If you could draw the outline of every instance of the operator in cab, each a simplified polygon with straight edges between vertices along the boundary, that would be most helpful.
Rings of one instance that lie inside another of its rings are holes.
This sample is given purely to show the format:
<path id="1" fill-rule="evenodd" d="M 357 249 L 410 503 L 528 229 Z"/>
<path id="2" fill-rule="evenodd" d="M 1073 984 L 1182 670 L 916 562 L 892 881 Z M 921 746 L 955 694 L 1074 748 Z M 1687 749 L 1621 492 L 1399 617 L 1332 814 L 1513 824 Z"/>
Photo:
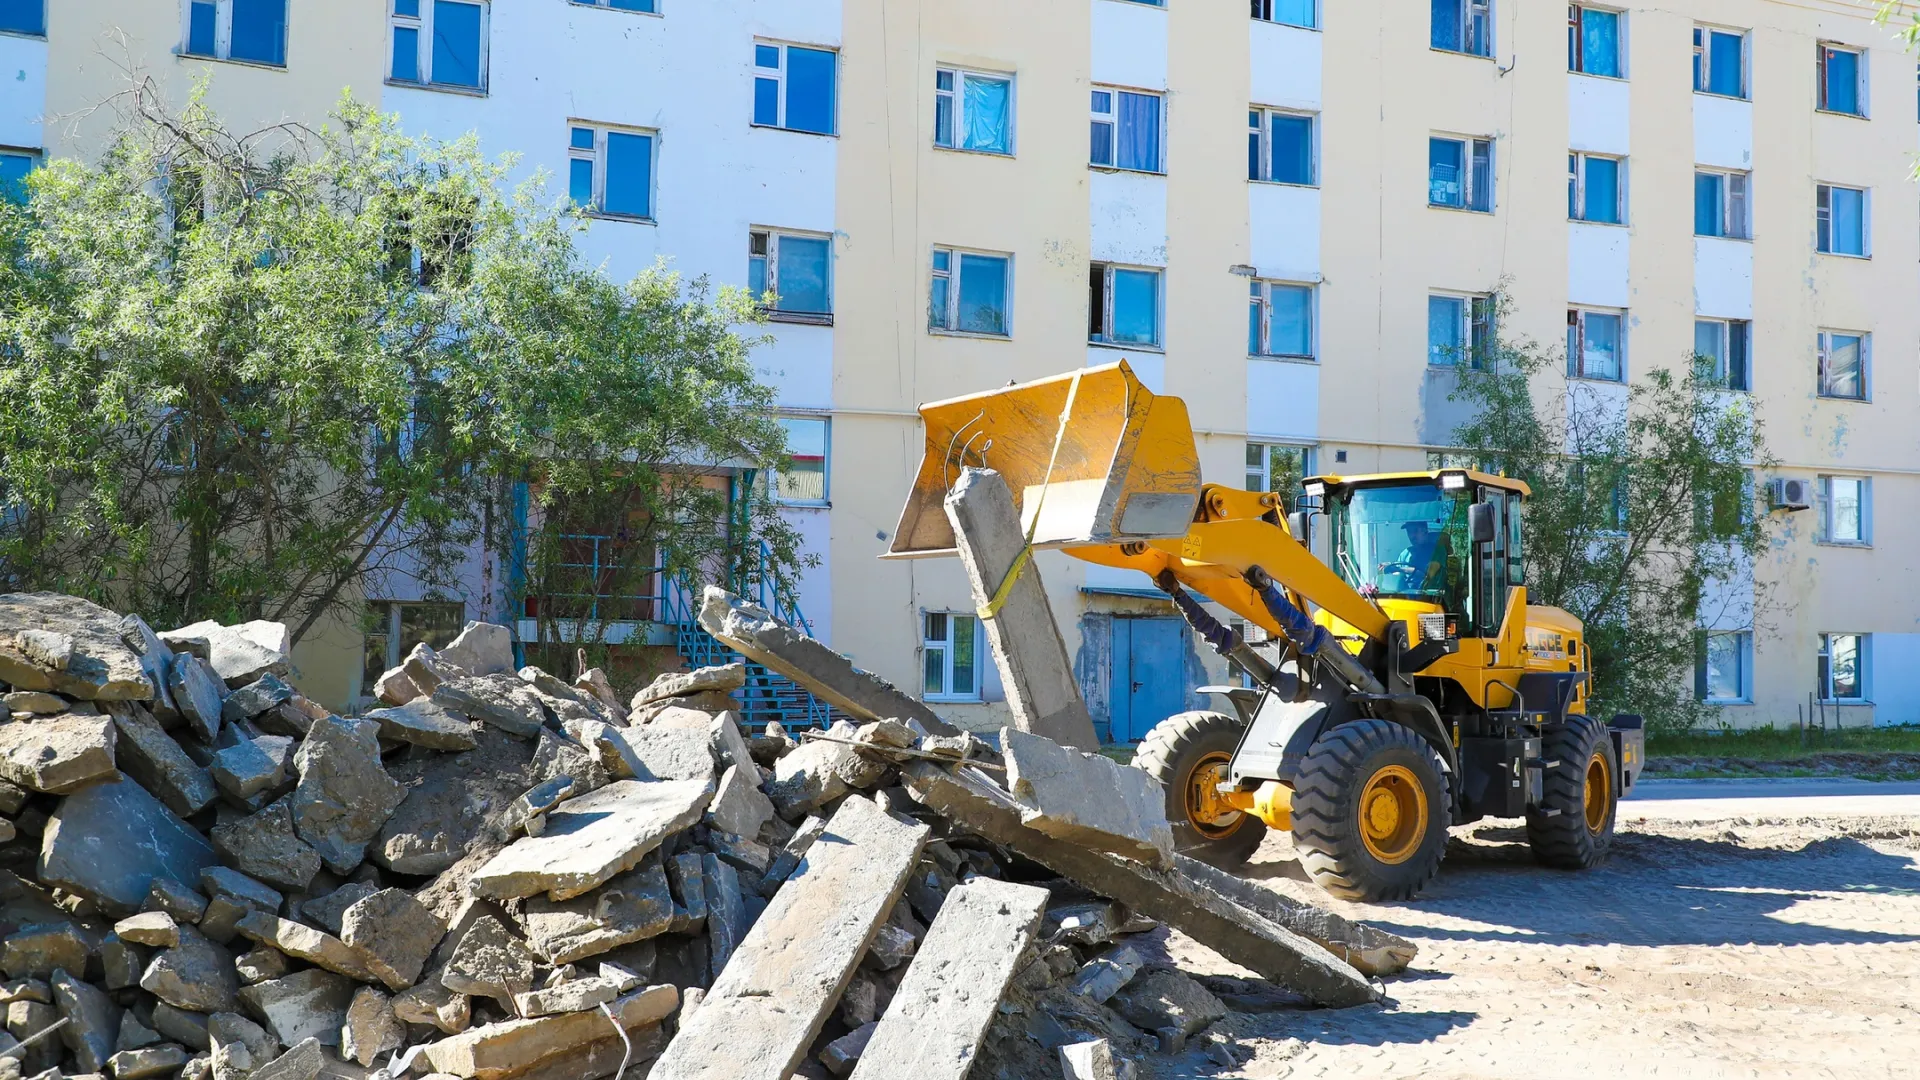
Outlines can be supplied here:
<path id="1" fill-rule="evenodd" d="M 1434 529 L 1426 520 L 1413 520 L 1405 525 L 1407 543 L 1394 562 L 1406 575 L 1407 584 L 1413 589 L 1421 591 L 1444 590 L 1451 554 L 1451 546 L 1444 532 Z"/>

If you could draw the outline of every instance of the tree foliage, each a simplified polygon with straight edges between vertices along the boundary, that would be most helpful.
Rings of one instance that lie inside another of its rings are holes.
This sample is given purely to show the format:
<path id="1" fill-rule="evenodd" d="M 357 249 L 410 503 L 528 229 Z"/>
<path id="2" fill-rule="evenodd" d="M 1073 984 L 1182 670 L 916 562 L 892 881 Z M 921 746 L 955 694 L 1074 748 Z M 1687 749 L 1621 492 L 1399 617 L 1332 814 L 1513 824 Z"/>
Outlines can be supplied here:
<path id="1" fill-rule="evenodd" d="M 446 143 L 403 135 L 393 120 L 347 98 L 327 125 L 233 132 L 195 98 L 176 111 L 145 82 L 121 95 L 118 137 L 97 164 L 57 159 L 30 176 L 30 200 L 0 213 L 0 339 L 0 482 L 14 509 L 0 533 L 0 583 L 75 592 L 146 612 L 155 623 L 262 616 L 287 621 L 298 637 L 357 600 L 369 582 L 413 577 L 431 594 L 452 595 L 476 542 L 531 550 L 530 587 L 538 588 L 557 549 L 542 540 L 574 518 L 542 508 L 617 504 L 624 542 L 651 561 L 656 547 L 672 569 L 738 569 L 746 551 L 770 550 L 753 570 L 780 576 L 799 564 L 796 536 L 764 502 L 741 509 L 704 474 L 782 460 L 784 438 L 738 328 L 759 318 L 744 292 L 685 282 L 658 266 L 623 284 L 582 261 L 574 243 L 583 221 L 539 179 L 509 184 L 510 160 L 488 160 L 472 138 Z M 516 516 L 513 499 L 531 489 L 531 507 Z"/>
<path id="2" fill-rule="evenodd" d="M 1525 480 L 1533 492 L 1522 517 L 1528 601 L 1559 606 L 1583 620 L 1593 659 L 1593 714 L 1640 713 L 1657 730 L 1688 730 L 1713 713 L 1691 693 L 1699 626 L 1716 615 L 1715 582 L 1747 583 L 1752 561 L 1765 547 L 1768 517 L 1757 503 L 1752 471 L 1771 465 L 1761 425 L 1743 396 L 1725 391 L 1704 358 L 1688 356 L 1678 372 L 1656 366 L 1625 387 L 1563 378 L 1565 354 L 1535 344 L 1502 339 L 1476 367 L 1463 367 L 1453 398 L 1473 406 L 1474 414 L 1452 436 L 1481 467 Z"/>

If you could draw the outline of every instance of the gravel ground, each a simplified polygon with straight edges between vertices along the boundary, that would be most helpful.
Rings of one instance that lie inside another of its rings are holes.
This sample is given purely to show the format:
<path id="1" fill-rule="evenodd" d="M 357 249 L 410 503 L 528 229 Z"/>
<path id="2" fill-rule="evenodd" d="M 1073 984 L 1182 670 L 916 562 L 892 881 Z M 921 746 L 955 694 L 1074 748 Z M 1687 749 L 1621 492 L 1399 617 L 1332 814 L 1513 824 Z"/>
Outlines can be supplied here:
<path id="1" fill-rule="evenodd" d="M 1243 874 L 1283 893 L 1315 900 L 1415 939 L 1422 950 L 1412 969 L 1387 984 L 1389 1004 L 1341 1011 L 1238 1012 L 1212 1029 L 1237 1041 L 1243 1065 L 1225 1069 L 1197 1049 L 1143 1063 L 1153 1077 L 1420 1077 L 1424 1080 L 1551 1077 L 1914 1077 L 1920 1071 L 1920 817 L 1632 822 L 1624 826 L 1608 864 L 1579 874 L 1535 867 L 1515 822 L 1459 829 L 1437 882 L 1415 902 L 1372 905 L 1331 901 L 1303 878 L 1286 837 L 1272 836 Z M 1177 933 L 1166 946 L 1178 964 L 1193 974 L 1248 974 Z"/>

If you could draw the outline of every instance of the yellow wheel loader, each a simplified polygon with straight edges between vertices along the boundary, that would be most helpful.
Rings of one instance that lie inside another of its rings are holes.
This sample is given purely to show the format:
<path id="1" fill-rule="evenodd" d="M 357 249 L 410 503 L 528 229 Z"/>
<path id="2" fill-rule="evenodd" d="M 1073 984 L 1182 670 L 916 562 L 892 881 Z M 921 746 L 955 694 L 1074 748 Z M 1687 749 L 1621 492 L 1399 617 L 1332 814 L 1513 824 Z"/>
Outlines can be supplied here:
<path id="1" fill-rule="evenodd" d="M 1607 724 L 1586 715 L 1590 654 L 1580 622 L 1561 608 L 1528 604 L 1520 515 L 1529 489 L 1517 480 L 1465 469 L 1305 479 L 1300 510 L 1286 515 L 1280 495 L 1204 483 L 1185 402 L 1149 391 L 1123 362 L 923 406 L 925 454 L 888 554 L 893 558 L 952 554 L 956 545 L 942 500 L 965 466 L 997 469 L 1016 496 L 1030 549 L 1059 549 L 1088 562 L 1142 571 L 1166 593 L 1198 635 L 1230 660 L 1249 685 L 1200 688 L 1225 700 L 1223 711 L 1181 713 L 1159 723 L 1138 747 L 1133 764 L 1162 780 L 1176 833 L 1189 853 L 1229 869 L 1249 859 L 1268 828 L 1291 830 L 1297 854 L 1315 881 L 1338 897 L 1372 900 L 1410 899 L 1434 877 L 1445 851 L 1448 827 L 1488 817 L 1523 818 L 1535 857 L 1549 866 L 1580 869 L 1601 862 L 1610 847 L 1618 798 L 1635 782 L 1645 757 L 1641 718 L 1617 715 Z M 1256 644 L 1215 618 L 1195 593 L 1265 632 Z M 1327 559 L 1309 551 L 1312 517 L 1326 517 Z"/>

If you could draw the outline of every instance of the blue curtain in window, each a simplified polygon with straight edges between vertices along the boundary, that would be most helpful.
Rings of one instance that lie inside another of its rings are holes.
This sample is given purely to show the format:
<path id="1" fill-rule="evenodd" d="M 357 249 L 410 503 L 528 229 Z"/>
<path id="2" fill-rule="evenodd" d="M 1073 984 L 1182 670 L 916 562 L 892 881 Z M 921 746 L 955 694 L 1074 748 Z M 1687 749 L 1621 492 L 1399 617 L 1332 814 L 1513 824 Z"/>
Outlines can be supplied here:
<path id="1" fill-rule="evenodd" d="M 1864 193 L 1857 190 L 1838 188 L 1831 188 L 1832 235 L 1831 245 L 1834 252 L 1851 255 L 1864 255 Z"/>
<path id="2" fill-rule="evenodd" d="M 1431 0 L 1431 45 L 1435 48 L 1456 51 L 1463 49 L 1462 0 Z"/>
<path id="3" fill-rule="evenodd" d="M 1853 114 L 1859 114 L 1858 93 L 1858 56 L 1851 52 L 1836 50 L 1825 50 L 1826 108 L 1832 111 Z"/>
<path id="4" fill-rule="evenodd" d="M 569 162 L 569 197 L 576 205 L 584 208 L 592 205 L 593 195 L 593 180 L 594 164 L 591 160 L 574 159 Z"/>
<path id="5" fill-rule="evenodd" d="M 45 0 L 0 0 L 0 30 L 33 35 L 45 35 Z"/>
<path id="6" fill-rule="evenodd" d="M 1429 329 L 1429 364 L 1437 366 L 1454 366 L 1458 364 L 1463 345 L 1461 338 L 1464 321 L 1464 300 L 1452 297 L 1430 297 L 1428 307 Z"/>
<path id="7" fill-rule="evenodd" d="M 1709 34 L 1709 63 L 1710 69 L 1707 89 L 1710 93 L 1734 97 L 1742 97 L 1743 40 L 1741 35 L 1714 31 Z"/>
<path id="8" fill-rule="evenodd" d="M 1471 159 L 1471 184 L 1469 188 L 1468 208 L 1476 211 L 1492 212 L 1493 174 L 1491 160 L 1491 141 L 1476 140 L 1473 144 Z"/>
<path id="9" fill-rule="evenodd" d="M 965 149 L 1008 153 L 1011 148 L 1010 129 L 1011 81 L 970 76 L 964 78 Z"/>
<path id="10" fill-rule="evenodd" d="M 0 199 L 21 206 L 29 200 L 25 180 L 33 167 L 33 159 L 27 155 L 17 154 L 0 154 Z"/>
<path id="11" fill-rule="evenodd" d="M 1290 25 L 1310 28 L 1314 26 L 1315 0 L 1274 0 L 1272 7 L 1272 21 Z"/>
<path id="12" fill-rule="evenodd" d="M 651 218 L 650 196 L 651 192 L 652 136 L 609 131 L 606 137 L 606 167 L 604 209 L 607 213 Z"/>
<path id="13" fill-rule="evenodd" d="M 434 83 L 478 89 L 482 84 L 481 57 L 481 7 L 476 4 L 447 0 L 434 0 L 434 37 L 431 75 Z"/>
<path id="14" fill-rule="evenodd" d="M 1306 116 L 1276 115 L 1272 119 L 1272 156 L 1271 179 L 1278 182 L 1298 184 L 1313 184 L 1312 119 Z"/>
<path id="15" fill-rule="evenodd" d="M 830 311 L 828 280 L 830 251 L 828 241 L 823 238 L 780 236 L 778 240 L 777 269 L 778 310 L 786 312 L 824 314 Z"/>
<path id="16" fill-rule="evenodd" d="M 957 327 L 959 331 L 1003 335 L 1007 333 L 1006 301 L 1007 297 L 1007 260 L 1003 258 L 962 253 L 958 258 L 960 281 Z"/>
<path id="17" fill-rule="evenodd" d="M 1311 290 L 1303 287 L 1285 286 L 1272 286 L 1270 294 L 1270 351 L 1273 355 L 1296 356 L 1310 356 L 1312 352 Z"/>
<path id="18" fill-rule="evenodd" d="M 1160 168 L 1160 142 L 1161 100 L 1157 96 L 1122 92 L 1118 92 L 1119 145 L 1118 168 L 1156 173 Z"/>
<path id="19" fill-rule="evenodd" d="M 188 15 L 188 37 L 186 51 L 188 55 L 213 57 L 215 50 L 216 7 L 212 0 L 190 3 Z"/>
<path id="20" fill-rule="evenodd" d="M 1587 158 L 1584 163 L 1585 177 L 1583 219 L 1592 222 L 1619 223 L 1619 162 L 1613 159 L 1599 158 Z"/>
<path id="21" fill-rule="evenodd" d="M 1159 275 L 1151 272 L 1116 269 L 1113 273 L 1113 327 L 1112 340 L 1116 343 L 1155 345 L 1159 344 L 1158 325 L 1159 300 L 1158 295 Z"/>
<path id="22" fill-rule="evenodd" d="M 418 29 L 410 27 L 395 27 L 392 32 L 393 50 L 390 77 L 397 81 L 419 82 L 419 60 Z"/>
<path id="23" fill-rule="evenodd" d="M 1619 33 L 1620 17 L 1618 13 L 1588 9 L 1581 9 L 1582 70 L 1588 74 L 1617 77 L 1621 74 Z"/>
<path id="24" fill-rule="evenodd" d="M 229 54 L 231 58 L 281 66 L 285 65 L 286 23 L 286 0 L 233 0 Z"/>
<path id="25" fill-rule="evenodd" d="M 1429 160 L 1429 200 L 1433 205 L 1456 207 L 1464 206 L 1464 190 L 1462 178 L 1464 147 L 1458 140 L 1430 139 Z"/>
<path id="26" fill-rule="evenodd" d="M 1713 237 L 1721 235 L 1724 216 L 1722 201 L 1722 182 L 1720 176 L 1713 174 L 1696 173 L 1695 184 L 1695 234 L 1701 236 Z"/>
<path id="27" fill-rule="evenodd" d="M 787 46 L 786 51 L 787 76 L 786 127 L 793 130 L 824 134 L 833 134 L 836 105 L 836 56 L 835 52 Z"/>

